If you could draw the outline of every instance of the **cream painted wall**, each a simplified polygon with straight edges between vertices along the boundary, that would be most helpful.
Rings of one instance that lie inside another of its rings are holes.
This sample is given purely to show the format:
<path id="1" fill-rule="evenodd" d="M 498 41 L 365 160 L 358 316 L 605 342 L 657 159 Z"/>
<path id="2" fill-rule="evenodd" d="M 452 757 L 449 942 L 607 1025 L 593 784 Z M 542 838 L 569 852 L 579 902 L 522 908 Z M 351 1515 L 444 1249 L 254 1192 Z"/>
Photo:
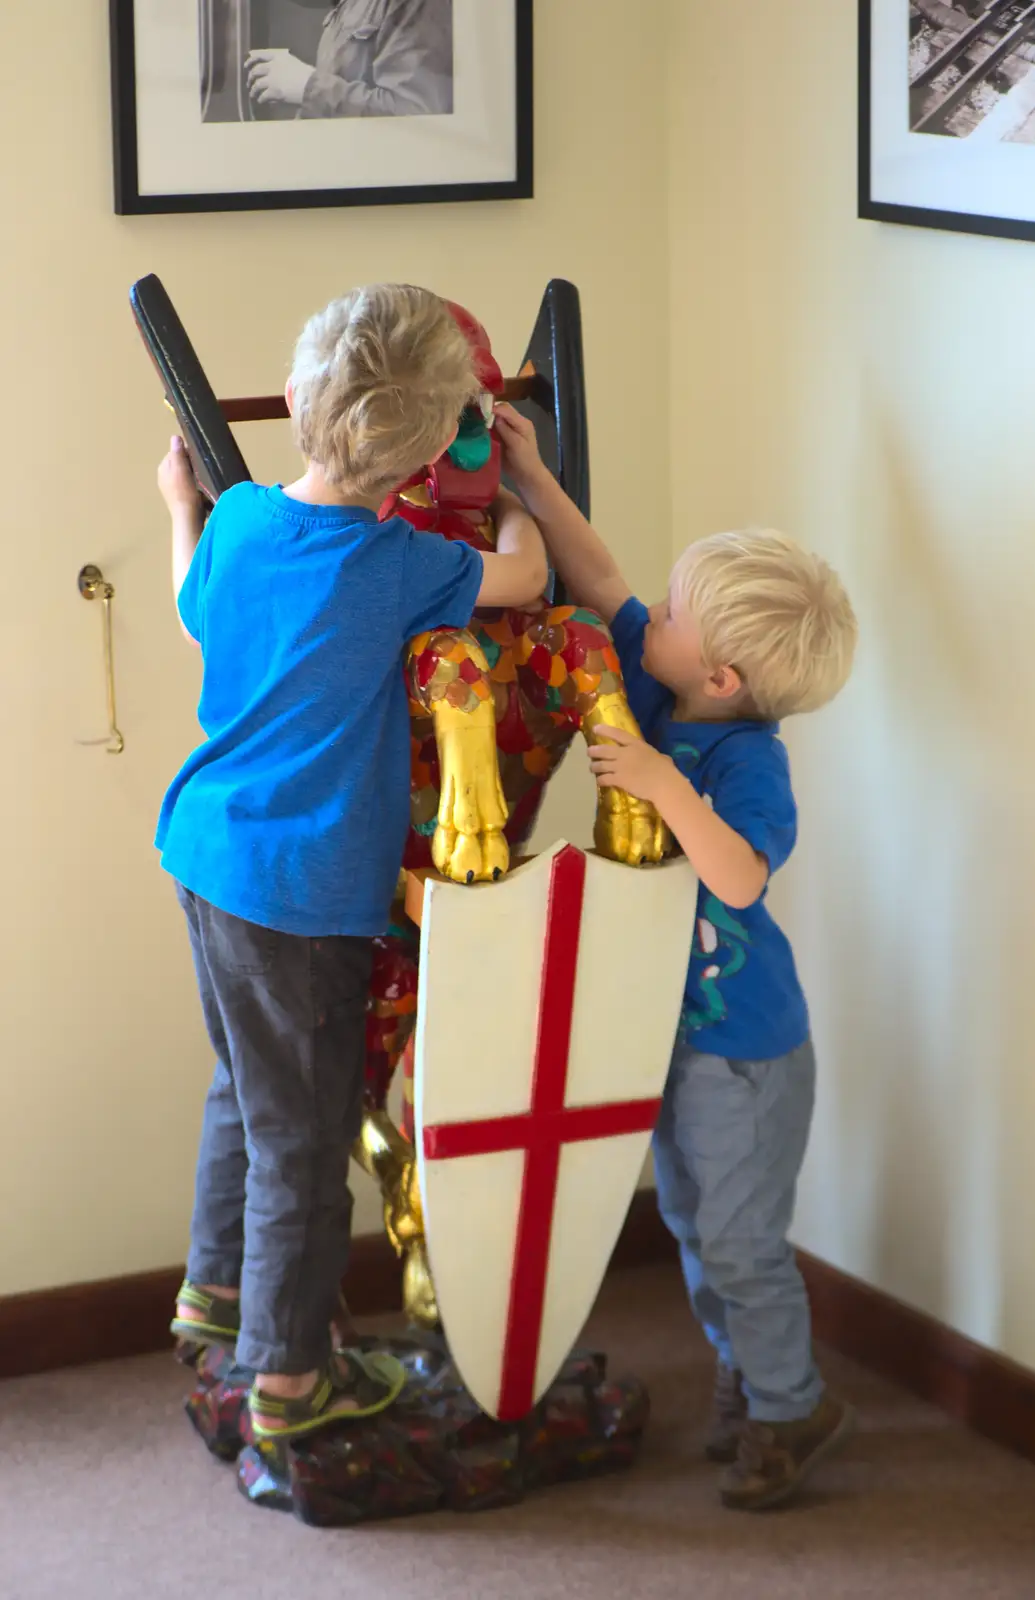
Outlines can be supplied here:
<path id="1" fill-rule="evenodd" d="M 817 1123 L 800 1202 L 796 1234 L 805 1247 L 1029 1365 L 1035 1365 L 1035 990 L 1032 961 L 1035 662 L 1029 647 L 1035 603 L 1035 508 L 1031 472 L 1035 385 L 1035 256 L 1030 246 L 868 224 L 855 219 L 855 7 L 846 0 L 753 0 L 748 23 L 744 8 L 676 0 L 672 79 L 674 540 L 747 520 L 779 523 L 828 556 L 848 580 L 861 618 L 862 646 L 855 681 L 837 705 L 789 729 L 803 819 L 803 842 L 775 895 L 799 954 L 813 1009 L 822 1069 Z"/>
<path id="2" fill-rule="evenodd" d="M 857 678 L 836 707 L 789 730 L 803 813 L 803 842 L 775 897 L 795 940 L 810 993 L 823 1067 L 819 1112 L 796 1225 L 801 1244 L 1029 1364 L 1035 1364 L 1033 987 L 1028 981 L 1035 766 L 1024 737 L 1035 707 L 1035 673 L 1026 650 L 1035 574 L 1028 424 L 1035 411 L 1035 286 L 1030 247 L 862 224 L 854 218 L 854 7 L 821 0 L 756 0 L 747 28 L 740 9 L 672 0 L 669 97 L 664 92 L 663 0 L 631 28 L 620 0 L 539 0 L 538 199 L 519 205 L 133 220 L 110 215 L 105 6 L 60 0 L 49 10 L 63 120 L 39 119 L 32 8 L 6 8 L 0 29 L 10 88 L 0 103 L 2 434 L 7 450 L 5 623 L 0 635 L 4 914 L 0 924 L 0 1294 L 162 1265 L 183 1256 L 198 1116 L 209 1068 L 183 934 L 149 842 L 164 783 L 195 737 L 196 662 L 180 643 L 167 593 L 165 534 L 152 474 L 168 430 L 125 306 L 128 283 L 151 269 L 165 277 L 222 391 L 263 391 L 279 383 L 300 320 L 342 286 L 373 277 L 414 277 L 470 303 L 491 327 L 506 364 L 519 358 L 546 278 L 565 274 L 581 285 L 586 318 L 597 519 L 644 593 L 659 588 L 673 540 L 746 520 L 778 521 L 830 556 L 851 585 L 864 630 Z M 98 616 L 75 595 L 75 572 L 91 558 L 115 581 L 120 711 L 129 746 L 118 761 L 74 743 L 103 731 Z M 542 832 L 587 837 L 592 789 L 577 758 L 563 774 Z M 242 437 L 257 475 L 290 470 L 287 437 L 274 425 Z M 373 1192 L 361 1188 L 357 1228 L 377 1226 Z M 632 406 L 641 461 L 630 475 L 626 442 Z M 670 198 L 672 319 L 667 299 Z"/>
<path id="3" fill-rule="evenodd" d="M 38 8 L 4 6 L 0 26 L 6 90 L 0 102 L 0 342 L 4 372 L 0 422 L 7 466 L 1 518 L 4 538 L 0 822 L 4 850 L 0 1022 L 0 1294 L 156 1267 L 183 1258 L 197 1127 L 209 1066 L 179 914 L 150 847 L 164 785 L 196 738 L 197 661 L 179 638 L 168 593 L 166 529 L 152 481 L 168 436 L 166 412 L 126 307 L 130 281 L 151 270 L 163 276 L 222 392 L 266 392 L 282 383 L 294 334 L 309 311 L 354 282 L 390 277 L 422 281 L 478 310 L 508 366 L 520 360 L 547 278 L 568 275 L 583 290 L 598 519 L 644 587 L 658 585 L 668 563 L 668 394 L 665 124 L 662 0 L 644 0 L 633 28 L 622 0 L 548 0 L 538 6 L 538 197 L 525 204 L 120 220 L 111 215 L 106 4 L 56 0 L 46 8 L 48 103 L 41 116 Z M 90 559 L 116 584 L 116 645 L 123 757 L 75 744 L 104 732 L 99 616 L 76 595 L 75 574 Z M 577 759 L 561 781 L 545 831 L 589 836 L 591 786 Z M 291 470 L 287 437 L 271 425 L 243 436 L 257 476 Z M 378 1226 L 373 1191 L 362 1189 L 357 1228 Z M 638 472 L 628 472 L 629 406 L 635 407 Z"/>

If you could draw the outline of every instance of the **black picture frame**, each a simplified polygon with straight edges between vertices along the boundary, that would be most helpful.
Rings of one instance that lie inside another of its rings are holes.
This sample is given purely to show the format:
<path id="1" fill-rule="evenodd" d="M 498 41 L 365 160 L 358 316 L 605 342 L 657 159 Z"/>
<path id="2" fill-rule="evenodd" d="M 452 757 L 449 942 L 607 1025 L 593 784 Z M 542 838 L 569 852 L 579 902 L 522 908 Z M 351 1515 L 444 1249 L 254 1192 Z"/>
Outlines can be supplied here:
<path id="1" fill-rule="evenodd" d="M 1035 221 L 892 203 L 875 199 L 873 192 L 873 145 L 871 121 L 874 75 L 876 68 L 873 56 L 873 0 L 859 0 L 858 81 L 858 215 L 860 219 L 942 231 L 1035 242 Z"/>
<path id="2" fill-rule="evenodd" d="M 135 0 L 109 0 L 111 84 L 115 214 L 122 216 L 427 204 L 530 199 L 534 197 L 534 0 L 515 0 L 515 57 L 517 125 L 515 178 L 510 181 L 349 189 L 281 190 L 264 192 L 142 195 L 139 188 L 135 51 Z"/>

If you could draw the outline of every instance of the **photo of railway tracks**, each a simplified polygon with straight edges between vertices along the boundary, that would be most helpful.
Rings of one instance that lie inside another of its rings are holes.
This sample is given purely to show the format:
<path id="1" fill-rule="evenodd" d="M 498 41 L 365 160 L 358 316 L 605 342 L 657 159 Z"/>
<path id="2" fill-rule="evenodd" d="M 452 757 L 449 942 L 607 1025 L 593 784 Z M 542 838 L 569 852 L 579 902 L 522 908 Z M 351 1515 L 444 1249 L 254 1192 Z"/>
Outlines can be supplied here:
<path id="1" fill-rule="evenodd" d="M 909 0 L 909 115 L 911 132 L 947 138 L 1035 145 L 1035 0 Z"/>

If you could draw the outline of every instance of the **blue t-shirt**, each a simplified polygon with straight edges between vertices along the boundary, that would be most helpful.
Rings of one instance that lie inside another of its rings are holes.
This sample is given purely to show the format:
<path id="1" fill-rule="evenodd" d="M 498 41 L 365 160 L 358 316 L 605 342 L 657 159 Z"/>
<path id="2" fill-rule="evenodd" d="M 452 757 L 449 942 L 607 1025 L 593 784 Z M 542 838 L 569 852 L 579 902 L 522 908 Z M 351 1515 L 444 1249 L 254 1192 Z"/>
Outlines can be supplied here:
<path id="1" fill-rule="evenodd" d="M 305 505 L 274 489 L 245 482 L 226 492 L 214 507 L 179 595 L 183 625 L 203 648 L 204 676 L 198 716 L 208 740 L 191 755 L 166 795 L 156 833 L 164 867 L 186 887 L 225 912 L 273 929 L 306 936 L 378 935 L 386 928 L 409 822 L 410 746 L 403 654 L 408 639 L 429 628 L 467 626 L 482 582 L 483 560 L 471 547 L 415 531 L 399 518 L 379 525 L 376 514 L 362 509 Z"/>
<path id="2" fill-rule="evenodd" d="M 681 722 L 673 719 L 674 695 L 643 669 L 642 656 L 648 613 L 640 601 L 630 598 L 615 618 L 612 629 L 632 709 L 648 742 L 671 757 L 680 771 L 729 826 L 767 859 L 771 875 L 788 859 L 796 840 L 797 818 L 786 751 L 774 722 Z M 695 1050 L 736 1060 L 772 1060 L 800 1047 L 809 1036 L 809 1019 L 790 944 L 765 907 L 766 892 L 747 909 L 730 909 L 701 884 L 695 934 L 685 993 L 681 1031 Z"/>

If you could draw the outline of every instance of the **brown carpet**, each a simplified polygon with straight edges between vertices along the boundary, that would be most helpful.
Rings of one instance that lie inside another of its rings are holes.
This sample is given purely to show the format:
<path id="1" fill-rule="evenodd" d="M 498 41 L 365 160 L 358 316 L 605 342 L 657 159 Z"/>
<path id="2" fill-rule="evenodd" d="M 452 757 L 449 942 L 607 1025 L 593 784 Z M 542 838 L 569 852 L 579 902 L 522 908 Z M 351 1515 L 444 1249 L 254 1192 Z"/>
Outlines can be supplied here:
<path id="1" fill-rule="evenodd" d="M 616 1276 L 608 1284 L 589 1331 L 617 1368 L 637 1371 L 650 1383 L 655 1413 L 640 1466 L 630 1475 L 551 1492 L 509 1511 L 464 1518 L 443 1515 L 350 1531 L 314 1532 L 286 1516 L 256 1511 L 236 1494 L 233 1471 L 209 1460 L 180 1412 L 187 1376 L 166 1356 L 0 1384 L 0 1597 L 4 1600 L 371 1600 L 561 1600 L 676 1600 L 888 1600 L 1030 1600 L 1035 1594 L 1035 1469 L 949 1424 L 941 1415 L 833 1357 L 827 1374 L 861 1409 L 862 1430 L 800 1507 L 755 1519 L 721 1511 L 714 1497 L 714 1472 L 697 1454 L 711 1377 L 710 1356 L 691 1325 L 674 1270 L 648 1267 Z"/>

